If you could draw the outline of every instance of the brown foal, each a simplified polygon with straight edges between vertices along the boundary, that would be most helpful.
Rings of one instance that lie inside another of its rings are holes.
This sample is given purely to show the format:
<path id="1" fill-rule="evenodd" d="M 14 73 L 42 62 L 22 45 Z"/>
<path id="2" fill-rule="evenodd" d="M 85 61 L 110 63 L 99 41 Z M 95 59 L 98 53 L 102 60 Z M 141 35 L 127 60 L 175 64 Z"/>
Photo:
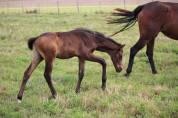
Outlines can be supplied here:
<path id="1" fill-rule="evenodd" d="M 110 36 L 112 36 L 127 29 L 131 27 L 138 21 L 139 29 L 140 33 L 140 37 L 138 41 L 130 50 L 130 55 L 129 62 L 126 75 L 128 75 L 131 73 L 135 55 L 136 55 L 138 51 L 142 49 L 146 44 L 147 46 L 146 52 L 152 71 L 152 73 L 155 74 L 157 73 L 154 62 L 153 58 L 153 54 L 155 38 L 156 38 L 159 32 L 161 32 L 167 36 L 173 39 L 178 40 L 178 3 L 160 2 L 156 1 L 139 6 L 134 10 L 132 12 L 127 10 L 117 8 L 116 10 L 117 11 L 112 14 L 115 16 L 120 16 L 121 18 L 111 20 L 109 23 L 116 23 L 121 24 L 126 23 L 126 25 L 120 30 L 112 35 Z"/>
<path id="2" fill-rule="evenodd" d="M 24 89 L 29 78 L 34 70 L 40 62 L 44 59 L 45 61 L 45 69 L 44 76 L 52 94 L 52 97 L 55 98 L 57 94 L 55 89 L 52 83 L 51 78 L 52 69 L 55 58 L 66 59 L 76 56 L 79 60 L 79 77 L 76 88 L 76 92 L 77 94 L 80 90 L 80 85 L 84 75 L 84 70 L 85 62 L 86 60 L 96 62 L 102 65 L 102 87 L 103 91 L 106 87 L 106 64 L 105 60 L 101 58 L 94 55 L 93 53 L 95 50 L 105 52 L 109 54 L 114 65 L 116 71 L 119 72 L 122 70 L 122 57 L 123 49 L 124 45 L 119 44 L 112 39 L 103 35 L 101 33 L 81 28 L 80 28 L 67 32 L 52 32 L 41 34 L 40 36 L 33 38 L 29 39 L 28 43 L 28 47 L 32 50 L 33 48 L 34 55 L 31 63 L 24 73 L 24 76 L 21 85 L 20 90 L 17 96 L 18 100 L 22 100 Z"/>

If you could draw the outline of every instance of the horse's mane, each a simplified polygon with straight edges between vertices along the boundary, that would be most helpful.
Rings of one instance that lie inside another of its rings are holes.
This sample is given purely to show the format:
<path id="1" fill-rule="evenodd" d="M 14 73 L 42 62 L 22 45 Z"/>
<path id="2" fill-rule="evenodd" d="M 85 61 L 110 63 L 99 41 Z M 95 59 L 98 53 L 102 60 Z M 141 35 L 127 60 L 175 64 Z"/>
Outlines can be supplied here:
<path id="1" fill-rule="evenodd" d="M 77 28 L 74 30 L 72 31 L 78 31 L 85 32 L 91 34 L 95 37 L 95 39 L 100 41 L 101 42 L 105 41 L 106 40 L 110 41 L 115 44 L 120 46 L 121 44 L 118 43 L 111 38 L 107 36 L 106 36 L 102 33 L 95 31 L 90 30 L 85 28 Z"/>

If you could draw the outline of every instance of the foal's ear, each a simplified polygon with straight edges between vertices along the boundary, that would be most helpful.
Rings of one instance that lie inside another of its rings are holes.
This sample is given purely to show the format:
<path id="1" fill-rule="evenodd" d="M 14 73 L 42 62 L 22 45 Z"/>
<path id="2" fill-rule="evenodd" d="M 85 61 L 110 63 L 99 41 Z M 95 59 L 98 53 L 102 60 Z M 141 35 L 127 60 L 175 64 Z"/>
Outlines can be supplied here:
<path id="1" fill-rule="evenodd" d="M 121 45 L 121 48 L 124 48 L 125 46 L 125 44 Z"/>

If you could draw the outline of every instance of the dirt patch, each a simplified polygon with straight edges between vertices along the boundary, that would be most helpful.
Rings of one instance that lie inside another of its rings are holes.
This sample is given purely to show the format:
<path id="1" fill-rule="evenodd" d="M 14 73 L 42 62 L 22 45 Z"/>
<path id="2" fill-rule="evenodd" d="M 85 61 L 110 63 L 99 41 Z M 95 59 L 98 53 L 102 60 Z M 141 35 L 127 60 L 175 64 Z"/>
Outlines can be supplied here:
<path id="1" fill-rule="evenodd" d="M 5 92 L 6 90 L 7 89 L 3 86 L 0 86 L 0 94 Z"/>

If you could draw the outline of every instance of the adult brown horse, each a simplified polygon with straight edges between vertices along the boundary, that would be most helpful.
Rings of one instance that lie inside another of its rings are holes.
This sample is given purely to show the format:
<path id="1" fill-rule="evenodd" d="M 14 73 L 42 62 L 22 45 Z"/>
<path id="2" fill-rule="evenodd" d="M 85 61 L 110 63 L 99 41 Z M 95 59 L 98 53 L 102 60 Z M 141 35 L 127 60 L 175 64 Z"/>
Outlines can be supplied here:
<path id="1" fill-rule="evenodd" d="M 159 32 L 161 32 L 167 36 L 173 39 L 178 40 L 178 3 L 160 2 L 156 1 L 139 6 L 134 10 L 132 12 L 127 10 L 117 8 L 116 10 L 117 11 L 112 14 L 115 16 L 120 16 L 122 17 L 117 19 L 113 19 L 108 23 L 117 23 L 121 24 L 126 23 L 126 25 L 120 30 L 112 35 L 110 36 L 112 36 L 127 29 L 131 27 L 138 21 L 140 34 L 140 37 L 138 41 L 130 50 L 130 55 L 128 67 L 126 71 L 128 73 L 125 75 L 129 75 L 131 73 L 135 55 L 136 55 L 138 51 L 142 49 L 147 44 L 147 48 L 146 53 L 148 57 L 152 71 L 153 75 L 157 73 L 154 62 L 153 57 L 153 52 L 155 39 L 157 36 Z"/>
<path id="2" fill-rule="evenodd" d="M 103 91 L 106 87 L 106 64 L 105 60 L 101 58 L 94 55 L 93 53 L 95 50 L 105 52 L 109 54 L 116 70 L 119 73 L 122 69 L 122 57 L 123 49 L 124 45 L 122 45 L 116 42 L 112 39 L 103 35 L 102 33 L 97 32 L 81 28 L 80 28 L 67 32 L 55 32 L 45 33 L 37 37 L 29 39 L 28 44 L 29 49 L 33 49 L 34 55 L 31 63 L 24 73 L 24 76 L 22 81 L 20 90 L 17 97 L 21 102 L 23 94 L 23 93 L 27 82 L 33 71 L 42 60 L 45 60 L 45 69 L 44 76 L 47 82 L 49 87 L 52 94 L 52 97 L 55 98 L 57 94 L 56 91 L 53 86 L 51 79 L 52 68 L 55 58 L 66 59 L 76 56 L 79 60 L 79 77 L 78 82 L 76 88 L 76 93 L 78 93 L 80 89 L 80 85 L 84 75 L 84 68 L 85 62 L 86 60 L 96 62 L 102 65 L 102 87 Z"/>

